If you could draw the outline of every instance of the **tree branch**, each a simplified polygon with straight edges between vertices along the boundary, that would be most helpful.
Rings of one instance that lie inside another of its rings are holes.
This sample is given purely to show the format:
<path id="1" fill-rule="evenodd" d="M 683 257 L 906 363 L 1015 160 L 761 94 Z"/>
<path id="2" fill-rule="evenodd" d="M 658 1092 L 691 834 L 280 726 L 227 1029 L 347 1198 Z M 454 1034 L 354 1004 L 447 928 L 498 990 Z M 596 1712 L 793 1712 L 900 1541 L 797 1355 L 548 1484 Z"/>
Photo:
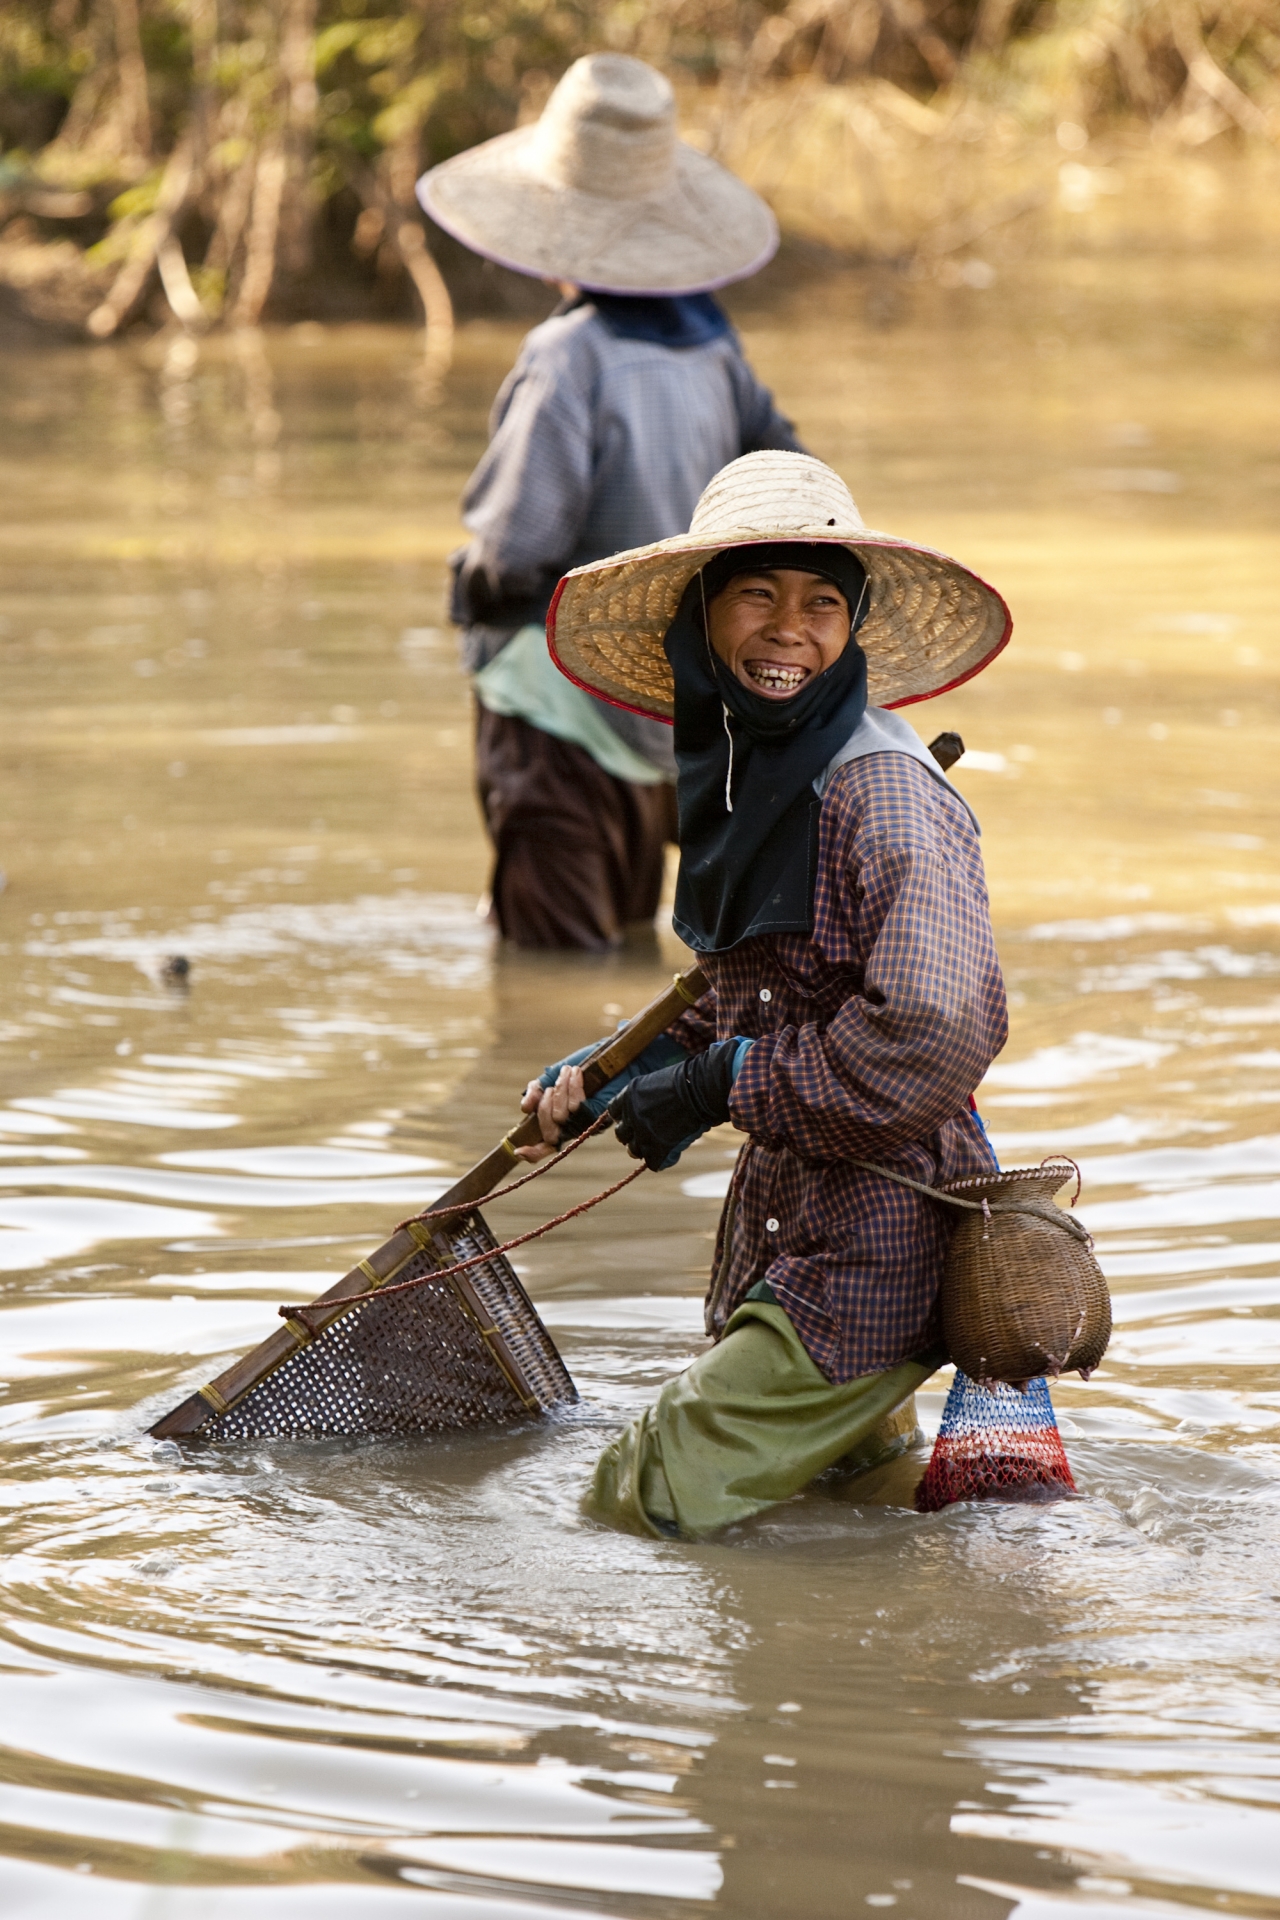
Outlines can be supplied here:
<path id="1" fill-rule="evenodd" d="M 194 173 L 192 142 L 189 134 L 176 146 L 164 170 L 156 209 L 136 230 L 127 256 L 105 300 L 88 316 L 87 329 L 97 339 L 107 339 L 114 334 L 140 303 L 161 250 L 166 246 L 189 199 Z"/>
<path id="2" fill-rule="evenodd" d="M 256 327 L 269 295 L 276 269 L 276 250 L 282 198 L 286 173 L 286 160 L 282 142 L 277 134 L 261 151 L 257 164 L 244 270 L 232 315 L 232 323 L 238 327 Z"/>
<path id="3" fill-rule="evenodd" d="M 1236 122 L 1243 131 L 1274 139 L 1272 124 L 1267 114 L 1221 69 L 1204 44 L 1198 22 L 1187 7 L 1176 7 L 1172 14 L 1173 36 L 1178 50 L 1187 68 L 1189 78 Z"/>

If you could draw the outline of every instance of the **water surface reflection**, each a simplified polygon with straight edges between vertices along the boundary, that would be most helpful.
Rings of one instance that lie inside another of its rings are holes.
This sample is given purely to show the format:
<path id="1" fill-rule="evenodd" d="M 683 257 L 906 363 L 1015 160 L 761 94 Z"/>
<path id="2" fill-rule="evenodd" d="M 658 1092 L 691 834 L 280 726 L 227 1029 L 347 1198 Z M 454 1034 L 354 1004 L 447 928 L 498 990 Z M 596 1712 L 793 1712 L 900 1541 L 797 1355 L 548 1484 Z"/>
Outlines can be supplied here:
<path id="1" fill-rule="evenodd" d="M 870 325 L 856 278 L 745 315 L 753 353 L 873 521 L 951 546 L 1009 586 L 1019 638 L 1001 668 L 924 716 L 971 741 L 960 776 L 981 812 L 1015 1026 L 982 1100 L 1006 1161 L 1071 1150 L 1117 1300 L 1117 1338 L 1100 1376 L 1056 1395 L 1082 1498 L 1059 1508 L 910 1512 L 911 1461 L 855 1489 L 821 1488 L 708 1547 L 636 1541 L 585 1526 L 576 1497 L 600 1440 L 699 1346 L 699 1291 L 734 1140 L 711 1135 L 679 1169 L 523 1251 L 523 1271 L 583 1391 L 582 1404 L 542 1428 L 433 1442 L 178 1449 L 142 1438 L 144 1423 L 268 1327 L 278 1301 L 314 1294 L 495 1139 L 528 1072 L 645 1000 L 680 957 L 665 934 L 604 961 L 496 954 L 474 908 L 485 864 L 468 783 L 469 715 L 439 611 L 456 494 L 514 335 L 476 325 L 438 409 L 413 399 L 414 342 L 393 333 L 280 336 L 248 360 L 213 341 L 175 358 L 162 343 L 9 361 L 5 391 L 4 643 L 15 722 L 7 764 L 0 1146 L 0 1416 L 6 1556 L 0 1569 L 0 1888 L 7 1913 L 130 1920 L 391 1915 L 823 1916 L 882 1906 L 916 1918 L 1280 1912 L 1275 1670 L 1280 1641 L 1280 1271 L 1275 828 L 1269 318 L 1256 277 L 1130 262 L 988 292 L 924 292 L 894 331 Z M 594 1142 L 552 1179 L 561 1206 L 616 1178 L 616 1148 Z M 543 1187 L 491 1209 L 511 1233 L 541 1218 Z M 268 405 L 281 429 L 264 454 L 251 415 Z M 1115 479 L 1132 467 L 1175 476 L 1155 491 Z"/>

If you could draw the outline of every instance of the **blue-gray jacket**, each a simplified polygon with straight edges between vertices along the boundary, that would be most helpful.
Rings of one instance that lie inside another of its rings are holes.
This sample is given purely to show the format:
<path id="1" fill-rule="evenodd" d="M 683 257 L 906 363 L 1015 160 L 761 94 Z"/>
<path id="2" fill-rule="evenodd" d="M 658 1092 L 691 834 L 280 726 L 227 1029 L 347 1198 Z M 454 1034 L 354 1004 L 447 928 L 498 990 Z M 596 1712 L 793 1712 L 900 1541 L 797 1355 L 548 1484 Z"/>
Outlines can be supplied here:
<path id="1" fill-rule="evenodd" d="M 673 347 L 618 336 L 589 301 L 553 315 L 530 332 L 492 407 L 489 445 L 463 495 L 463 519 L 473 538 L 453 558 L 452 618 L 463 628 L 463 663 L 473 671 L 487 663 L 519 627 L 543 619 L 559 577 L 572 567 L 687 530 L 697 499 L 715 472 L 744 453 L 764 449 L 803 450 L 792 428 L 749 367 L 733 330 L 701 345 Z M 669 730 L 606 706 L 604 712 L 616 731 L 650 755 Z"/>

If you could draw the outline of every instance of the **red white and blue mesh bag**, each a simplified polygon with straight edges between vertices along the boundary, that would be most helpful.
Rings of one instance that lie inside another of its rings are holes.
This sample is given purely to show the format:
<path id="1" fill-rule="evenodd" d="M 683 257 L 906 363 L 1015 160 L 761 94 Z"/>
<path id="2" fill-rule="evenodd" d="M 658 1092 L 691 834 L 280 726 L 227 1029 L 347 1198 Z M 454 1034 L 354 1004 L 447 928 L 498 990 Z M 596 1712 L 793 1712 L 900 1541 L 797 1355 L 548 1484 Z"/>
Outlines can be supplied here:
<path id="1" fill-rule="evenodd" d="M 916 1490 L 915 1506 L 922 1513 L 933 1512 L 958 1501 L 983 1500 L 1037 1502 L 1070 1497 L 1077 1492 L 1055 1417 L 1045 1377 L 1031 1379 L 1023 1390 L 1001 1383 L 981 1386 L 957 1368 L 944 1408 L 941 1424 L 929 1464 Z"/>

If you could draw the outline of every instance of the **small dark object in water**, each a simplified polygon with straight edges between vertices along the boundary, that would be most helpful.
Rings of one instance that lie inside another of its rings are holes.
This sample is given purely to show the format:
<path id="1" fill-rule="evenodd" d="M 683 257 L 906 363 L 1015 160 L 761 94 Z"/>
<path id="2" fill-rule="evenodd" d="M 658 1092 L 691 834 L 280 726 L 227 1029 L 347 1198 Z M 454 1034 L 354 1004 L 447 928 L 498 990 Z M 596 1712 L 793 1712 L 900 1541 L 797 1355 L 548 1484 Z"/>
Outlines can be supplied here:
<path id="1" fill-rule="evenodd" d="M 166 956 L 159 967 L 159 978 L 166 985 L 184 988 L 189 987 L 192 968 L 188 958 L 180 954 Z"/>
<path id="2" fill-rule="evenodd" d="M 929 751 L 945 773 L 961 759 L 965 752 L 965 744 L 959 733 L 954 731 L 945 731 L 936 736 L 929 744 Z"/>

